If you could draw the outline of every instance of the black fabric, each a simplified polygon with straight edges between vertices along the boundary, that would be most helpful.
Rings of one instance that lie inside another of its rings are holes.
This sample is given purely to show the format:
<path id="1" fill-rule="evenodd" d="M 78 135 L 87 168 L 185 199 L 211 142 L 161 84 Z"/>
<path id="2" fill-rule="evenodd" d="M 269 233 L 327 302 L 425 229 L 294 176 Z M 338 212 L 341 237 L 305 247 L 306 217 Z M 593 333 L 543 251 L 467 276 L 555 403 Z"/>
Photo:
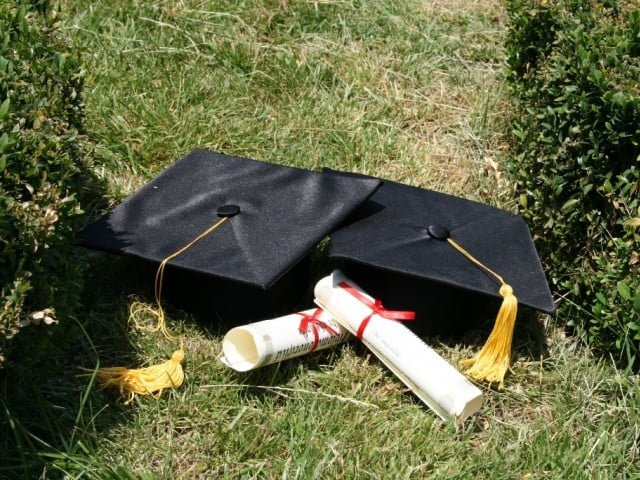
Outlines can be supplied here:
<path id="1" fill-rule="evenodd" d="M 454 240 L 485 265 L 503 277 L 512 287 L 521 305 L 550 314 L 555 313 L 555 307 L 543 269 L 527 225 L 520 217 L 495 207 L 437 192 L 384 180 L 382 186 L 359 208 L 343 226 L 332 233 L 329 256 L 345 261 L 345 273 L 374 295 L 379 296 L 388 308 L 410 308 L 416 304 L 419 316 L 428 321 L 443 322 L 447 319 L 428 319 L 434 314 L 443 315 L 447 308 L 462 315 L 470 314 L 482 304 L 482 311 L 498 310 L 501 299 L 499 293 L 500 283 L 496 278 L 471 262 L 445 241 L 435 239 L 427 232 L 430 225 L 447 229 Z M 362 175 L 342 173 L 346 176 L 366 178 Z"/>
<path id="2" fill-rule="evenodd" d="M 410 310 L 416 312 L 415 320 L 402 323 L 419 336 L 436 336 L 459 337 L 474 328 L 481 326 L 484 321 L 493 322 L 502 301 L 494 297 L 448 286 L 448 285 L 431 281 L 425 279 L 381 269 L 354 262 L 341 261 L 337 266 L 352 280 L 374 297 L 381 300 L 385 308 L 392 310 Z"/>
<path id="3" fill-rule="evenodd" d="M 203 239 L 169 262 L 173 275 L 166 275 L 167 285 L 181 283 L 184 291 L 195 290 L 208 277 L 247 286 L 250 292 L 283 290 L 275 284 L 309 254 L 318 243 L 335 228 L 380 185 L 380 180 L 350 178 L 329 172 L 317 172 L 201 150 L 194 150 L 167 169 L 103 217 L 85 227 L 78 236 L 80 245 L 94 249 L 135 256 L 156 265 L 191 241 L 220 219 L 217 212 L 220 207 L 231 205 L 240 207 L 240 213 L 231 217 Z M 268 295 L 256 294 L 271 304 Z M 218 288 L 224 290 L 224 283 L 217 282 Z M 202 276 L 185 277 L 188 272 Z M 181 282 L 174 281 L 179 275 Z"/>
<path id="4" fill-rule="evenodd" d="M 256 286 L 227 280 L 206 274 L 168 265 L 165 270 L 162 291 L 162 301 L 185 310 L 207 321 L 221 319 L 228 326 L 284 315 L 296 309 L 306 308 L 306 304 L 300 305 L 303 297 L 311 287 L 311 265 L 310 258 L 308 254 L 266 290 Z M 133 263 L 143 278 L 148 279 L 150 288 L 159 264 L 135 258 Z"/>

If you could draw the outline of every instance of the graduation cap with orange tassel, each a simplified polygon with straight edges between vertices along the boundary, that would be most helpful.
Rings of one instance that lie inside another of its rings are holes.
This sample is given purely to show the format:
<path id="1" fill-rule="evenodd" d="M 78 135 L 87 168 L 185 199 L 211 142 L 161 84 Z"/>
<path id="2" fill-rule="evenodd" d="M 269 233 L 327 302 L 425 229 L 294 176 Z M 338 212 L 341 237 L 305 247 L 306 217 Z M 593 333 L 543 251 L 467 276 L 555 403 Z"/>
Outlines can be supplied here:
<path id="1" fill-rule="evenodd" d="M 421 336 L 461 334 L 480 325 L 484 318 L 495 318 L 493 329 L 485 344 L 476 356 L 461 365 L 469 376 L 501 386 L 510 363 L 512 337 L 519 306 L 551 314 L 556 311 L 553 299 L 527 224 L 519 216 L 491 206 L 441 193 L 385 180 L 382 185 L 354 214 L 346 224 L 332 233 L 328 255 L 343 262 L 340 268 L 371 295 L 381 300 L 387 308 L 394 310 L 414 310 L 417 318 L 406 325 Z M 347 176 L 368 178 L 362 175 L 343 173 Z"/>

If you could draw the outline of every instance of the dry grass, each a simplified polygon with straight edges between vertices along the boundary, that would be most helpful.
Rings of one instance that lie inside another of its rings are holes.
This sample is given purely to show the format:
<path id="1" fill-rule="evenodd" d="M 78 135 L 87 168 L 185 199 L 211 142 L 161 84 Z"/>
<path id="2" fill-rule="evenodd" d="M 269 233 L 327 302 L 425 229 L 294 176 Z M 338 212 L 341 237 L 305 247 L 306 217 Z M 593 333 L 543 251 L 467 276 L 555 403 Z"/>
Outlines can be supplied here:
<path id="1" fill-rule="evenodd" d="M 307 168 L 330 165 L 369 173 L 466 196 L 486 196 L 489 190 L 476 192 L 477 178 L 488 170 L 504 148 L 501 136 L 504 105 L 500 78 L 503 19 L 500 3 L 491 1 L 470 4 L 451 2 L 403 3 L 398 6 L 358 6 L 342 2 L 321 2 L 312 9 L 304 2 L 253 5 L 250 12 L 231 7 L 225 13 L 194 2 L 162 2 L 138 9 L 132 17 L 110 19 L 107 12 L 87 2 L 76 10 L 84 22 L 70 28 L 95 46 L 87 59 L 100 74 L 89 76 L 89 114 L 96 135 L 119 140 L 108 148 L 102 141 L 98 153 L 117 168 L 101 171 L 117 198 L 129 193 L 153 172 L 143 168 L 151 161 L 162 166 L 179 156 L 191 145 L 203 145 L 233 153 L 292 163 L 303 151 Z M 294 38 L 272 30 L 281 22 L 301 31 Z M 133 85 L 117 71 L 139 71 Z M 88 23 L 98 15 L 105 21 L 98 31 Z M 322 25 L 303 24 L 316 11 Z M 385 23 L 378 25 L 352 15 L 368 15 Z M 229 80 L 239 74 L 237 85 Z M 221 102 L 218 92 L 229 97 Z M 150 159 L 149 151 L 160 152 Z M 93 98 L 100 102 L 92 109 Z M 405 17 L 415 11 L 415 19 Z"/>

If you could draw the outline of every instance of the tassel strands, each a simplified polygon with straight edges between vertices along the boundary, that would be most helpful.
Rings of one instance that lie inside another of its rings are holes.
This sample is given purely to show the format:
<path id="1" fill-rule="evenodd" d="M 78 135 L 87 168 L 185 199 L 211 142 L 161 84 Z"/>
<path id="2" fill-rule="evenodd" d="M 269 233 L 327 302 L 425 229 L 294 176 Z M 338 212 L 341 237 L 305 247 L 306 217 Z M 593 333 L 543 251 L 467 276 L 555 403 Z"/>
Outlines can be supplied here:
<path id="1" fill-rule="evenodd" d="M 178 387 L 184 382 L 184 372 L 182 366 L 185 357 L 185 353 L 181 344 L 180 348 L 174 352 L 171 358 L 163 363 L 144 368 L 134 369 L 123 367 L 109 367 L 99 369 L 97 373 L 98 384 L 103 388 L 116 389 L 126 405 L 134 400 L 136 395 L 151 395 L 158 398 L 165 389 Z M 137 330 L 144 330 L 150 332 L 161 332 L 166 339 L 177 340 L 167 329 L 165 315 L 162 306 L 162 289 L 165 268 L 167 263 L 190 248 L 200 240 L 211 233 L 230 217 L 225 215 L 187 244 L 161 261 L 155 276 L 154 287 L 156 309 L 136 302 L 131 306 L 129 319 L 134 325 Z M 141 324 L 139 318 L 142 313 L 147 313 L 156 317 L 156 326 L 150 328 Z"/>
<path id="2" fill-rule="evenodd" d="M 131 369 L 124 367 L 110 367 L 99 369 L 97 373 L 97 379 L 101 387 L 117 390 L 126 405 L 131 403 L 137 395 L 151 395 L 157 398 L 161 395 L 164 389 L 180 387 L 184 380 L 184 375 L 182 364 L 185 355 L 183 349 L 181 348 L 174 352 L 171 358 L 164 363 L 140 369 Z"/>
<path id="3" fill-rule="evenodd" d="M 498 313 L 494 326 L 487 340 L 481 350 L 474 358 L 460 361 L 461 366 L 466 369 L 465 373 L 474 379 L 486 381 L 490 383 L 498 383 L 500 389 L 504 388 L 504 378 L 510 366 L 512 341 L 517 313 L 518 301 L 509 285 L 503 284 L 499 291 L 503 298 L 503 302 Z"/>
<path id="4" fill-rule="evenodd" d="M 501 284 L 499 292 L 503 299 L 492 330 L 486 342 L 478 354 L 471 359 L 463 360 L 459 363 L 465 370 L 466 374 L 477 380 L 489 382 L 489 384 L 498 383 L 500 389 L 504 388 L 504 378 L 510 366 L 512 342 L 518 308 L 518 301 L 511 286 L 507 284 L 501 276 L 483 264 L 452 239 L 446 238 L 449 244 L 473 263 L 480 267 L 495 277 Z"/>

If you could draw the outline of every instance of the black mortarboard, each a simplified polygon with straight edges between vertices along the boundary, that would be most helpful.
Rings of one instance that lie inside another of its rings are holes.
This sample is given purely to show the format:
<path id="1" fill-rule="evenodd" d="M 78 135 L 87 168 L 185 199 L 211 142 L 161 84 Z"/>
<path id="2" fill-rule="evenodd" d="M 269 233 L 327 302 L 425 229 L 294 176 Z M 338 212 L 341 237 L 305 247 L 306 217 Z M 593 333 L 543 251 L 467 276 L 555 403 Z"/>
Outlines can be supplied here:
<path id="1" fill-rule="evenodd" d="M 316 245 L 379 187 L 380 180 L 351 178 L 329 172 L 318 172 L 225 155 L 204 150 L 195 150 L 171 166 L 103 217 L 85 227 L 79 236 L 80 244 L 90 248 L 133 256 L 146 261 L 153 268 L 171 256 L 164 278 L 165 293 L 170 299 L 189 306 L 206 305 L 207 311 L 244 319 L 269 314 L 295 302 L 309 285 L 298 275 L 305 272 L 305 260 Z M 206 231 L 223 218 L 228 219 L 212 231 Z M 203 234 L 201 239 L 189 246 L 192 241 Z"/>
<path id="2" fill-rule="evenodd" d="M 488 205 L 421 188 L 385 181 L 382 186 L 359 208 L 345 225 L 332 233 L 329 256 L 345 261 L 341 267 L 346 274 L 390 309 L 411 309 L 417 313 L 413 328 L 420 334 L 460 332 L 477 324 L 483 315 L 496 315 L 506 298 L 506 290 L 501 292 L 502 284 L 510 285 L 518 301 L 513 306 L 513 322 L 518 304 L 550 314 L 554 313 L 555 307 L 542 266 L 526 223 L 516 215 Z M 364 179 L 364 175 L 344 174 Z"/>

